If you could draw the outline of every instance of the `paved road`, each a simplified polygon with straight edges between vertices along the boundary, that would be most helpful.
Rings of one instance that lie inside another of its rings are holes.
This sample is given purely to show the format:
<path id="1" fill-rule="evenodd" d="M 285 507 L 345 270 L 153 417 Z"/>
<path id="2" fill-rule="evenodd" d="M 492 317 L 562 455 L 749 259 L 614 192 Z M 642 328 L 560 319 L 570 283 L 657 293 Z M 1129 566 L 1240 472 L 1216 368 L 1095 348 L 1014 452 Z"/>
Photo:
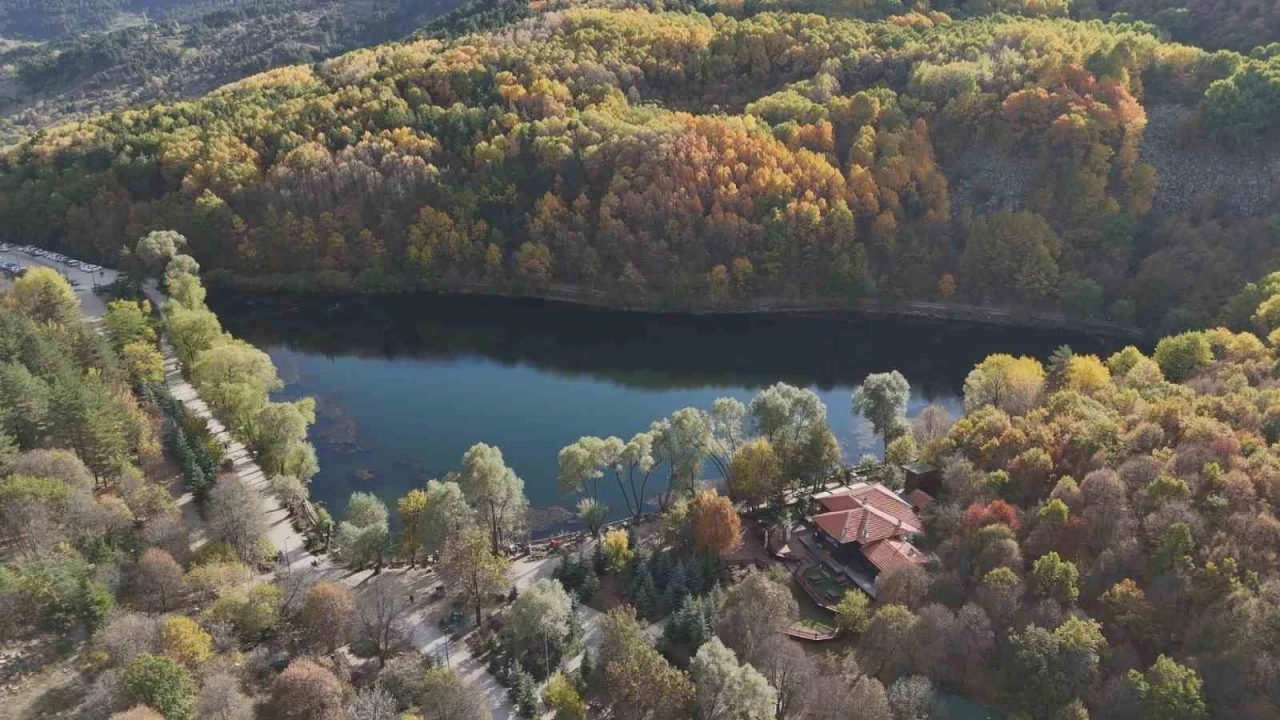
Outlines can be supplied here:
<path id="1" fill-rule="evenodd" d="M 52 268 L 70 280 L 78 282 L 79 286 L 75 288 L 77 296 L 80 300 L 82 314 L 89 320 L 100 318 L 105 312 L 105 302 L 91 291 L 95 285 L 105 285 L 114 282 L 117 277 L 117 271 L 105 268 L 93 274 L 63 265 L 48 259 L 26 254 L 15 249 L 0 253 L 0 261 L 12 262 L 29 267 L 34 266 L 42 266 Z"/>

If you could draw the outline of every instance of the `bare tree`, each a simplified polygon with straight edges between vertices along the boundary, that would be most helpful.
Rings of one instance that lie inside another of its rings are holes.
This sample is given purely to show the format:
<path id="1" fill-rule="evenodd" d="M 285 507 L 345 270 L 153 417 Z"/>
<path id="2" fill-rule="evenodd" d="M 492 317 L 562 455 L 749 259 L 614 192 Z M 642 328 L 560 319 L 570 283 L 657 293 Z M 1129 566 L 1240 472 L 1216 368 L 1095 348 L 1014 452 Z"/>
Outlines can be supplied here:
<path id="1" fill-rule="evenodd" d="M 927 572 L 921 567 L 912 563 L 891 568 L 879 574 L 875 580 L 876 598 L 880 604 L 899 604 L 911 609 L 918 608 L 928 594 L 930 587 L 930 579 Z"/>
<path id="2" fill-rule="evenodd" d="M 799 644 L 779 633 L 768 640 L 756 666 L 776 692 L 775 717 L 780 720 L 803 717 L 805 712 L 805 701 L 816 672 L 813 664 Z"/>
<path id="3" fill-rule="evenodd" d="M 877 679 L 864 675 L 853 684 L 850 694 L 851 711 L 850 720 L 892 720 L 890 705 L 883 685 Z"/>
<path id="4" fill-rule="evenodd" d="M 191 541 L 189 529 L 179 513 L 159 515 L 148 519 L 144 525 L 142 533 L 144 545 L 157 547 L 169 553 L 180 564 L 187 564 L 191 557 Z"/>
<path id="5" fill-rule="evenodd" d="M 114 667 L 125 667 L 140 653 L 159 653 L 161 619 L 131 612 L 116 612 L 110 616 L 94 638 L 96 643 L 107 655 Z"/>
<path id="6" fill-rule="evenodd" d="M 223 673 L 216 673 L 205 679 L 198 698 L 196 715 L 200 718 L 206 718 L 214 720 L 251 720 L 253 716 L 253 701 L 240 690 L 239 682 L 234 676 Z"/>
<path id="7" fill-rule="evenodd" d="M 462 679 L 454 669 L 449 667 L 439 667 L 426 672 L 425 686 L 421 700 L 421 706 L 424 716 L 436 720 L 491 720 L 491 716 L 482 694 Z"/>
<path id="8" fill-rule="evenodd" d="M 269 708 L 272 713 L 268 716 L 289 720 L 339 720 L 343 717 L 342 698 L 342 684 L 332 672 L 311 660 L 304 658 L 293 661 L 273 682 Z"/>
<path id="9" fill-rule="evenodd" d="M 357 627 L 360 639 L 375 648 L 380 667 L 385 666 L 386 660 L 405 637 L 404 617 L 410 607 L 407 598 L 407 590 L 401 579 L 388 575 L 379 575 L 369 582 L 366 590 L 357 603 Z"/>
<path id="10" fill-rule="evenodd" d="M 267 531 L 267 524 L 258 493 L 238 478 L 231 477 L 219 481 L 211 491 L 208 515 L 208 527 L 211 540 L 228 543 L 243 561 L 253 564 L 261 560 L 262 543 Z"/>
<path id="11" fill-rule="evenodd" d="M 743 659 L 754 664 L 760 662 L 761 654 L 768 646 L 768 641 L 798 615 L 798 606 L 789 589 L 775 582 L 762 573 L 753 572 L 731 589 L 717 619 L 716 634 Z"/>
<path id="12" fill-rule="evenodd" d="M 346 586 L 330 582 L 321 582 L 314 585 L 307 594 L 298 617 L 300 623 L 309 641 L 315 646 L 323 647 L 331 653 L 346 642 L 348 631 L 355 608 L 351 592 Z"/>
<path id="13" fill-rule="evenodd" d="M 380 683 L 376 683 L 372 686 L 364 688 L 359 692 L 357 696 L 347 707 L 347 720 L 397 720 L 400 716 L 395 698 L 389 693 L 383 690 Z"/>
<path id="14" fill-rule="evenodd" d="M 133 578 L 134 587 L 140 601 L 145 607 L 165 612 L 179 604 L 184 592 L 184 581 L 182 568 L 166 551 L 156 548 L 150 548 L 144 553 L 134 569 Z"/>
<path id="15" fill-rule="evenodd" d="M 955 422 L 946 408 L 936 405 L 929 405 L 922 409 L 918 416 L 912 420 L 911 427 L 913 435 L 918 445 L 922 448 L 937 439 L 944 437 Z"/>
<path id="16" fill-rule="evenodd" d="M 901 678 L 892 684 L 887 693 L 888 702 L 892 709 L 895 720 L 927 720 L 933 713 L 935 698 L 935 692 L 932 684 L 926 677 L 916 675 Z"/>

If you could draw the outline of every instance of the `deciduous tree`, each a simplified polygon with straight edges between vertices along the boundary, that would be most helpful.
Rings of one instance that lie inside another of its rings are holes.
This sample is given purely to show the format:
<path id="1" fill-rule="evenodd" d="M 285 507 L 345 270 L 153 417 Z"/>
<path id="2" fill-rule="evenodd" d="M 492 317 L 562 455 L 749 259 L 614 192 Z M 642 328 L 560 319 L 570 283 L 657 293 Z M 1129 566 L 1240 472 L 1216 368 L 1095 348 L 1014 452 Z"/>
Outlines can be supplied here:
<path id="1" fill-rule="evenodd" d="M 731 501 L 712 490 L 704 490 L 695 495 L 690 505 L 689 521 L 694 539 L 698 548 L 715 556 L 720 556 L 732 549 L 739 543 L 740 519 Z"/>
<path id="2" fill-rule="evenodd" d="M 284 719 L 309 720 L 340 720 L 343 716 L 343 691 L 341 682 L 328 670 L 312 660 L 301 658 L 292 661 L 272 683 L 269 703 L 273 716 Z"/>
<path id="3" fill-rule="evenodd" d="M 214 487 L 210 495 L 207 526 L 210 539 L 228 544 L 244 562 L 254 565 L 262 559 L 264 542 L 266 538 L 267 526 L 260 496 L 237 477 L 228 477 L 220 480 Z"/>
<path id="4" fill-rule="evenodd" d="M 194 669 L 208 660 L 212 653 L 214 639 L 194 621 L 184 616 L 169 616 L 160 628 L 160 645 L 164 654 L 180 663 L 187 668 Z"/>
<path id="5" fill-rule="evenodd" d="M 506 573 L 509 563 L 491 549 L 488 534 L 482 529 L 466 529 L 446 543 L 439 567 L 439 571 L 447 586 L 460 596 L 466 604 L 472 607 L 477 625 L 481 624 L 483 606 L 508 587 Z"/>
<path id="6" fill-rule="evenodd" d="M 168 657 L 142 653 L 131 662 L 124 676 L 123 689 L 129 700 L 155 709 L 168 720 L 181 720 L 190 717 L 196 700 L 197 685 L 189 673 L 176 661 Z"/>
<path id="7" fill-rule="evenodd" d="M 318 582 L 310 588 L 298 616 L 299 623 L 311 643 L 331 653 L 346 642 L 349 629 L 354 617 L 355 607 L 351 592 L 345 585 L 331 582 Z"/>
<path id="8" fill-rule="evenodd" d="M 898 371 L 868 375 L 859 388 L 853 393 L 852 402 L 853 412 L 866 418 L 872 425 L 877 434 L 881 435 L 886 451 L 890 442 L 900 434 L 906 427 L 905 413 L 910 391 L 909 383 Z"/>
<path id="9" fill-rule="evenodd" d="M 463 456 L 462 467 L 456 477 L 457 483 L 489 533 L 492 551 L 497 552 L 523 529 L 528 502 L 524 495 L 524 483 L 505 463 L 501 451 L 497 448 L 480 443 L 471 447 Z"/>
<path id="10" fill-rule="evenodd" d="M 691 664 L 691 673 L 696 689 L 696 698 L 699 716 L 708 720 L 769 720 L 774 717 L 777 694 L 760 673 L 749 665 L 740 665 L 734 653 L 717 638 L 713 638 L 700 647 Z"/>

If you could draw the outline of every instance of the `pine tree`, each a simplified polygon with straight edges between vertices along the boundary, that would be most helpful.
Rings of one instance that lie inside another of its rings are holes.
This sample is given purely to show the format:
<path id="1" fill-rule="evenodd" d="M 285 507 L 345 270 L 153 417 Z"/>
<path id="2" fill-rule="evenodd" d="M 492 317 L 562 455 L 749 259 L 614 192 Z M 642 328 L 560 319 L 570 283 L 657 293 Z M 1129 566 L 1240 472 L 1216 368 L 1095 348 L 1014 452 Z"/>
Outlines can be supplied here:
<path id="1" fill-rule="evenodd" d="M 583 650 L 583 652 L 578 671 L 578 688 L 581 693 L 585 693 L 594 682 L 594 667 L 591 652 L 589 648 Z"/>
<path id="2" fill-rule="evenodd" d="M 678 562 L 672 568 L 666 584 L 665 595 L 665 602 L 667 609 L 679 608 L 689 593 L 687 581 L 687 571 L 684 564 Z"/>
<path id="3" fill-rule="evenodd" d="M 518 669 L 512 673 L 513 682 L 511 687 L 512 699 L 517 715 L 524 718 L 535 718 L 539 716 L 539 702 L 537 684 L 531 675 L 522 669 Z"/>
<path id="4" fill-rule="evenodd" d="M 601 583 L 598 575 L 593 567 L 587 565 L 585 574 L 581 585 L 578 589 L 578 598 L 583 604 L 587 604 L 596 597 L 600 590 Z"/>
<path id="5" fill-rule="evenodd" d="M 647 566 L 643 564 L 638 564 L 628 589 L 628 598 L 641 617 L 651 617 L 656 609 L 657 599 L 657 592 Z"/>

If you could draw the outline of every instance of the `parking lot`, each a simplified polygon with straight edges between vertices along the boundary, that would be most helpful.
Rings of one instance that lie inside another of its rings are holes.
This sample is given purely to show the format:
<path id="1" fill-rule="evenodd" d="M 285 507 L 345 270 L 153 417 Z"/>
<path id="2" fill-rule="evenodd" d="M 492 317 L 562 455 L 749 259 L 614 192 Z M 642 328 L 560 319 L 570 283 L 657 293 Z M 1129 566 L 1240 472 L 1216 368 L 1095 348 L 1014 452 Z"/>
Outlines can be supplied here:
<path id="1" fill-rule="evenodd" d="M 73 258 L 68 258 L 27 246 L 0 244 L 0 266 L 5 277 L 13 277 L 23 269 L 35 266 L 41 266 L 54 269 L 70 281 L 80 301 L 82 312 L 87 318 L 101 317 L 105 311 L 105 302 L 91 291 L 95 286 L 109 284 L 115 281 L 118 273 L 114 270 L 80 262 Z"/>

